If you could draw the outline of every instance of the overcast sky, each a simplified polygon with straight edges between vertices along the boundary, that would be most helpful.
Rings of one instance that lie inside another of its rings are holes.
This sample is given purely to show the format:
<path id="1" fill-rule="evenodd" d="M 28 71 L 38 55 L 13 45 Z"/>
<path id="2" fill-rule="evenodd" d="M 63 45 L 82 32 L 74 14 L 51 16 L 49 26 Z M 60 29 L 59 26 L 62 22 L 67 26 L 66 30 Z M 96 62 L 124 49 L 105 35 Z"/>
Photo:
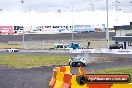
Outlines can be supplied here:
<path id="1" fill-rule="evenodd" d="M 92 25 L 97 18 L 101 18 L 99 19 L 98 20 L 103 20 L 95 23 L 100 24 L 106 23 L 105 14 L 106 16 L 105 10 L 106 12 L 106 0 L 23 0 L 24 2 L 25 3 L 21 3 L 21 0 L 0 0 L 0 12 L 1 10 L 0 18 L 2 22 L 0 22 L 0 24 L 6 25 L 10 24 L 11 25 L 15 24 L 20 25 L 20 24 L 22 25 L 26 22 L 30 22 L 26 24 L 34 25 L 34 24 L 38 25 L 42 25 L 42 23 L 46 23 L 43 21 L 48 20 L 49 23 L 53 23 L 51 21 L 53 20 L 58 21 L 58 17 L 60 21 L 60 23 L 64 20 L 70 19 L 70 20 L 66 22 L 72 22 L 72 17 L 70 13 L 71 12 L 73 13 L 74 11 L 74 22 L 79 21 L 81 22 L 76 22 L 79 24 L 84 21 L 85 22 Z M 118 0 L 118 2 L 116 3 L 117 0 L 108 0 L 109 2 L 109 11 L 111 15 L 110 16 L 110 23 L 115 23 L 115 20 L 117 16 L 119 20 L 123 22 L 124 19 L 127 25 L 132 18 L 130 17 L 132 12 L 132 0 Z M 56 15 L 58 12 L 58 10 L 61 10 L 61 18 L 57 15 Z M 31 20 L 39 21 L 39 19 L 41 23 L 33 22 L 31 24 Z M 20 21 L 16 19 L 21 19 L 24 21 L 22 22 L 18 22 Z M 116 8 L 118 11 L 119 12 L 115 15 L 116 11 L 115 13 Z M 93 13 L 91 13 L 92 9 L 92 4 L 93 6 Z M 96 19 L 93 21 L 93 17 L 94 15 Z M 25 22 L 23 19 L 24 17 L 26 20 Z M 90 21 L 89 22 L 86 20 L 90 19 Z M 24 13 L 24 15 L 21 15 L 21 13 Z M 7 19 L 8 21 L 8 22 L 4 20 Z M 121 24 L 125 24 L 123 23 L 118 23 Z M 52 20 L 50 19 L 52 16 Z M 98 16 L 95 15 L 99 14 L 98 15 Z M 11 21 L 12 23 L 12 24 L 10 23 Z M 48 14 L 51 13 L 53 14 Z M 93 23 L 89 23 L 92 22 L 93 22 Z M 110 24 L 113 25 L 115 24 Z M 26 11 L 26 15 L 25 13 Z M 126 17 L 127 16 L 129 17 Z M 63 19 L 64 18 L 66 19 Z M 3 22 L 4 21 L 6 22 Z"/>
<path id="2" fill-rule="evenodd" d="M 22 5 L 21 0 L 0 0 L 0 8 L 4 11 L 20 10 L 27 10 L 45 12 L 50 11 L 54 11 L 61 10 L 65 12 L 66 11 L 71 11 L 72 9 L 72 5 L 74 10 L 75 11 L 90 10 L 92 6 L 88 4 L 93 4 L 94 11 L 95 10 L 105 10 L 106 5 L 104 4 L 106 4 L 106 0 L 23 0 L 24 2 Z M 118 0 L 119 3 L 117 4 L 118 8 L 122 10 L 123 11 L 127 12 L 132 11 L 131 8 L 132 10 L 132 0 Z M 108 0 L 109 2 L 109 8 L 110 10 L 115 9 L 115 1 L 118 1 L 116 0 Z"/>

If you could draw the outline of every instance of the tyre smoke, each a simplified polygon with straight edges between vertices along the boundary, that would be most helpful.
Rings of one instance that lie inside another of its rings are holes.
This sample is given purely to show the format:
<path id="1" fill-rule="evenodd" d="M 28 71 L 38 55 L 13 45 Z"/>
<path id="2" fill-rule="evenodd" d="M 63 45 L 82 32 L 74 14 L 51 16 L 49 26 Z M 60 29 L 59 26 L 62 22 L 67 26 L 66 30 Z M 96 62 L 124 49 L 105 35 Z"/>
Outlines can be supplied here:
<path id="1" fill-rule="evenodd" d="M 86 61 L 86 65 L 88 63 L 91 63 L 95 61 L 95 58 L 90 56 L 89 54 L 86 54 L 82 55 L 77 55 L 77 57 L 81 57 Z"/>

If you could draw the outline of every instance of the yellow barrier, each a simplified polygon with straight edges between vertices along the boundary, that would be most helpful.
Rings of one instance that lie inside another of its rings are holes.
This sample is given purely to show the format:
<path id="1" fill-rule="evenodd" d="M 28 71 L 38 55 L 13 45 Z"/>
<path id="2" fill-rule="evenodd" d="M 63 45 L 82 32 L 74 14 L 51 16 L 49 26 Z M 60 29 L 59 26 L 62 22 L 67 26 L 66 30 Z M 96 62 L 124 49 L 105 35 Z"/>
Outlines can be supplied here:
<path id="1" fill-rule="evenodd" d="M 70 66 L 63 66 L 61 67 L 60 68 L 60 72 L 64 72 L 65 73 L 70 74 Z"/>
<path id="2" fill-rule="evenodd" d="M 71 88 L 88 88 L 87 85 L 88 84 L 80 85 L 78 84 L 76 80 L 76 77 L 78 76 L 74 75 L 73 74 L 71 81 Z"/>
<path id="3" fill-rule="evenodd" d="M 69 85 L 70 84 L 70 80 L 69 79 L 69 84 L 68 83 L 68 81 L 66 81 L 70 78 L 66 75 L 70 75 L 70 67 L 68 66 L 64 66 L 60 67 L 57 67 L 53 69 L 52 77 L 50 82 L 49 83 L 50 88 L 69 88 L 64 86 L 67 86 L 67 84 L 70 86 L 71 85 Z M 71 77 L 72 79 L 72 74 Z M 66 79 L 67 77 L 68 79 Z M 65 74 L 64 75 L 64 73 L 65 73 Z"/>
<path id="4" fill-rule="evenodd" d="M 132 84 L 112 84 L 114 85 L 110 88 L 132 88 Z"/>
<path id="5" fill-rule="evenodd" d="M 56 84 L 56 78 L 57 72 L 54 68 L 53 70 L 52 77 L 50 82 L 49 83 L 50 88 L 54 88 L 55 82 Z"/>
<path id="6" fill-rule="evenodd" d="M 55 84 L 54 87 L 55 88 L 62 88 L 62 84 L 65 82 L 63 82 L 64 74 L 61 72 L 57 72 L 56 79 L 57 79 Z"/>
<path id="7" fill-rule="evenodd" d="M 80 74 L 76 75 L 70 74 L 70 66 L 64 66 L 60 67 L 55 67 L 53 70 L 52 77 L 49 83 L 49 87 L 52 88 L 132 88 L 132 84 L 131 83 L 127 84 L 107 84 L 109 83 L 105 84 L 96 84 L 98 83 L 94 84 L 89 84 L 82 81 L 82 85 L 77 82 L 79 80 L 76 78 L 80 77 L 78 75 L 85 75 L 85 71 L 83 69 L 79 68 L 79 73 Z M 83 80 L 85 80 L 84 78 Z"/>

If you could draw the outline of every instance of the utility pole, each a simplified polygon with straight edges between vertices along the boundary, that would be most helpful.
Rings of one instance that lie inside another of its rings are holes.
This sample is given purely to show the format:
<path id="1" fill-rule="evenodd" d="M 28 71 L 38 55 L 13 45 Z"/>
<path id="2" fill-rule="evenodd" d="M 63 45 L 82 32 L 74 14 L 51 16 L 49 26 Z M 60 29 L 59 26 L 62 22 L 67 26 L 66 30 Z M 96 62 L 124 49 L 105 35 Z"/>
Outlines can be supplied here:
<path id="1" fill-rule="evenodd" d="M 91 11 L 94 12 L 94 4 L 90 3 L 92 4 L 88 4 L 91 6 Z"/>
<path id="2" fill-rule="evenodd" d="M 1 8 L 0 11 L 1 12 L 4 10 Z"/>
<path id="3" fill-rule="evenodd" d="M 58 13 L 61 13 L 61 10 L 59 8 Z"/>
<path id="4" fill-rule="evenodd" d="M 111 3 L 113 3 L 113 7 L 114 5 L 115 7 L 116 19 L 115 20 L 117 24 L 118 19 L 117 14 L 119 10 L 122 10 L 118 8 L 118 4 L 121 3 L 117 0 L 114 0 L 116 1 Z"/>

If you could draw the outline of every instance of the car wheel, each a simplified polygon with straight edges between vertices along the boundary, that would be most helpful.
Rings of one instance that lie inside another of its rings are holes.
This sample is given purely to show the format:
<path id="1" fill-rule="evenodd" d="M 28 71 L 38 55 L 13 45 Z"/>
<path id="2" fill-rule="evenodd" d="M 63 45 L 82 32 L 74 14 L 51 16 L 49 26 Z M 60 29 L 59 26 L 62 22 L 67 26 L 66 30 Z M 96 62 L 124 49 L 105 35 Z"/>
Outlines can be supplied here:
<path id="1" fill-rule="evenodd" d="M 73 67 L 76 65 L 72 62 L 71 65 Z"/>
<path id="2" fill-rule="evenodd" d="M 14 51 L 17 52 L 18 52 L 18 50 Z"/>
<path id="3" fill-rule="evenodd" d="M 84 63 L 82 63 L 82 66 L 85 67 L 87 65 Z"/>
<path id="4" fill-rule="evenodd" d="M 71 65 L 69 61 L 68 65 L 70 66 Z"/>

